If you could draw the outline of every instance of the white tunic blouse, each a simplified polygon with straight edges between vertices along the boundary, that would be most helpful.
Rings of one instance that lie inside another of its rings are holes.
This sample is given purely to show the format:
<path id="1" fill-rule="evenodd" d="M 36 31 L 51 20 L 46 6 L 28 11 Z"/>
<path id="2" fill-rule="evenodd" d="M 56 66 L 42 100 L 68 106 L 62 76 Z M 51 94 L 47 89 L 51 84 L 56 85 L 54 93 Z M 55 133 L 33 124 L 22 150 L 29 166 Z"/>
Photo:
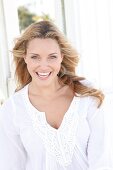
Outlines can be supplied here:
<path id="1" fill-rule="evenodd" d="M 110 150 L 108 148 L 108 142 L 106 132 L 107 132 L 105 124 L 104 116 L 104 112 L 107 111 L 105 102 L 98 110 L 96 100 L 92 97 L 74 97 L 67 111 L 64 116 L 60 128 L 56 129 L 49 125 L 44 112 L 40 112 L 30 103 L 28 95 L 28 85 L 21 90 L 17 92 L 13 95 L 4 103 L 0 109 L 0 170 L 113 170 L 113 166 L 111 160 Z"/>

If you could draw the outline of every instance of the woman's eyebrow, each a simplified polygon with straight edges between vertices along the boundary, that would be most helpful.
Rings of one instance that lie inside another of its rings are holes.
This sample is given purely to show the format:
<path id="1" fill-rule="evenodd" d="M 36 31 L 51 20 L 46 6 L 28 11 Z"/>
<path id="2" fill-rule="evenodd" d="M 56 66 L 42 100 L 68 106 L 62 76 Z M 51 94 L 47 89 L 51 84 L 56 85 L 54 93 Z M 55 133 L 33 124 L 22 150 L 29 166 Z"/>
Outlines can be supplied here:
<path id="1" fill-rule="evenodd" d="M 52 53 L 48 54 L 48 56 L 53 55 L 57 55 L 57 53 Z M 39 54 L 35 53 L 28 53 L 31 54 L 35 55 L 40 56 Z"/>
<path id="2" fill-rule="evenodd" d="M 48 55 L 53 55 L 58 53 L 51 53 Z"/>
<path id="3" fill-rule="evenodd" d="M 40 56 L 39 54 L 35 53 L 28 53 L 31 54 L 35 55 Z"/>

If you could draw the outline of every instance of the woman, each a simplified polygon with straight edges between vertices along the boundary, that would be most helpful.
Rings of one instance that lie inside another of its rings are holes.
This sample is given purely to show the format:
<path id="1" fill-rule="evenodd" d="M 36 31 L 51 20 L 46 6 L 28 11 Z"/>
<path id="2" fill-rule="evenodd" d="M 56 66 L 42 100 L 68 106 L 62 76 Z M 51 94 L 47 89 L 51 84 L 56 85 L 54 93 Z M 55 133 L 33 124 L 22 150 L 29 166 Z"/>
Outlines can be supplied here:
<path id="1" fill-rule="evenodd" d="M 13 49 L 14 60 L 16 67 L 16 77 L 18 86 L 14 95 L 11 96 L 0 109 L 0 165 L 2 170 L 82 170 L 108 170 L 112 169 L 111 165 L 110 154 L 106 144 L 106 137 L 104 119 L 104 101 L 103 103 L 104 95 L 100 91 L 91 87 L 87 86 L 84 79 L 76 75 L 76 67 L 78 63 L 78 54 L 71 46 L 66 39 L 53 23 L 46 21 L 40 21 L 29 26 L 25 31 L 20 38 L 18 38 Z"/>

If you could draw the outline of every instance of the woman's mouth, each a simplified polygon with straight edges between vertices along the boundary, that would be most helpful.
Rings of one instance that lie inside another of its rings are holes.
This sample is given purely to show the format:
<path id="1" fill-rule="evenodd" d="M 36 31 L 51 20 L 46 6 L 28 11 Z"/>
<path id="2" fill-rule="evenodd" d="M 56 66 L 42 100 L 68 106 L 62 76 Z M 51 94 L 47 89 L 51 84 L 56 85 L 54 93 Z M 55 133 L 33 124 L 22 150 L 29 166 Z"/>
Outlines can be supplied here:
<path id="1" fill-rule="evenodd" d="M 43 72 L 45 73 L 40 72 L 36 72 L 37 76 L 38 74 L 39 79 L 44 80 L 45 80 L 50 76 L 51 72 Z"/>

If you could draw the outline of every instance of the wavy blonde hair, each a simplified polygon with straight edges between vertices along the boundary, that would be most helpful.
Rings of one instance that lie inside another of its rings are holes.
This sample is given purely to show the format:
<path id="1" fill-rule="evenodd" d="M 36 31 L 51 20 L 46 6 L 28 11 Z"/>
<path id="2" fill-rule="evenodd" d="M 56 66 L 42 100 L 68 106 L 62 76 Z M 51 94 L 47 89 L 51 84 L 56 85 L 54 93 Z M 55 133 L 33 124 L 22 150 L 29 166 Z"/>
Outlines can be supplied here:
<path id="1" fill-rule="evenodd" d="M 59 73 L 58 76 L 61 83 L 68 85 L 72 88 L 75 94 L 81 96 L 93 96 L 99 99 L 99 103 L 98 107 L 100 106 L 104 98 L 104 96 L 102 92 L 101 91 L 83 84 L 81 80 L 84 80 L 85 78 L 77 76 L 76 73 L 76 68 L 78 64 L 79 60 L 78 54 L 76 50 L 71 46 L 66 38 L 52 22 L 48 21 L 39 21 L 41 22 L 34 23 L 29 26 L 25 31 L 16 41 L 15 45 L 13 49 L 14 62 L 16 66 L 15 74 L 17 82 L 17 89 L 21 89 L 22 88 L 26 85 L 31 82 L 32 78 L 27 69 L 27 66 L 24 60 L 23 55 L 25 55 L 26 54 L 27 46 L 30 40 L 34 39 L 35 38 L 43 38 L 41 39 L 50 38 L 55 40 L 58 42 L 61 52 L 64 55 L 63 60 L 61 64 L 61 68 Z"/>

